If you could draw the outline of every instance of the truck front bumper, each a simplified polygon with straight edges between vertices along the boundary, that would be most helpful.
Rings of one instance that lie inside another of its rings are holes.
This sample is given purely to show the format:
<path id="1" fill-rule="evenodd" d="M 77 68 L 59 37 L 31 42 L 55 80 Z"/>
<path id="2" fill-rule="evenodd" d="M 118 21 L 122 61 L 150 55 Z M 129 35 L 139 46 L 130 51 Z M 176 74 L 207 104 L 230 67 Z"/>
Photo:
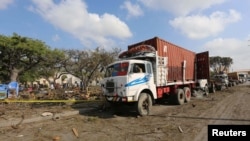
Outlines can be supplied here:
<path id="1" fill-rule="evenodd" d="M 105 95 L 106 100 L 110 102 L 134 102 L 134 98 L 132 97 L 127 97 L 113 96 L 107 96 Z"/>

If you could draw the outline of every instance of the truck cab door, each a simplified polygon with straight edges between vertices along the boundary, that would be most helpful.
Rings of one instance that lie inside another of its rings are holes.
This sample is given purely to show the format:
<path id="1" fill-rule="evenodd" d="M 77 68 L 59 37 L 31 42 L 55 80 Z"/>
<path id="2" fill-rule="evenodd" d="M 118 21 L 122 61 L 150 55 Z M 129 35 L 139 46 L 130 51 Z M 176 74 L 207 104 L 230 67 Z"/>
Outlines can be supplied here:
<path id="1" fill-rule="evenodd" d="M 129 73 L 127 86 L 133 86 L 138 85 L 146 82 L 145 81 L 145 80 L 142 79 L 145 74 L 146 70 L 145 65 L 144 63 L 132 63 L 130 67 Z"/>
<path id="2" fill-rule="evenodd" d="M 130 71 L 128 77 L 128 83 L 126 85 L 127 88 L 130 93 L 130 95 L 134 95 L 139 94 L 142 89 L 149 89 L 154 92 L 156 91 L 156 87 L 154 83 L 154 80 L 152 68 L 152 64 L 148 62 L 146 63 L 137 63 L 131 64 Z M 141 70 L 136 68 L 136 64 L 137 65 L 141 68 Z"/>
<path id="3" fill-rule="evenodd" d="M 128 75 L 128 80 L 126 85 L 124 86 L 127 87 L 129 93 L 131 93 L 128 95 L 133 95 L 137 94 L 141 87 L 144 87 L 148 82 L 148 75 L 146 73 L 146 67 L 144 63 L 133 63 L 130 65 L 130 69 Z"/>

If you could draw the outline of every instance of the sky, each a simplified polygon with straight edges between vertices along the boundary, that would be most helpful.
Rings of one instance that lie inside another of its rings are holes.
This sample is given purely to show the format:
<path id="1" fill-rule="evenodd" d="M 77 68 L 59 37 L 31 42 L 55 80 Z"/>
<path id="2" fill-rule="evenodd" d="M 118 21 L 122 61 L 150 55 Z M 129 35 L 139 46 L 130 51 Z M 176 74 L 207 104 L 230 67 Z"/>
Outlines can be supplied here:
<path id="1" fill-rule="evenodd" d="M 94 49 L 98 47 L 102 47 L 108 50 L 115 48 L 126 50 L 128 45 L 152 38 L 156 36 L 177 45 L 197 53 L 201 52 L 208 51 L 210 56 L 232 57 L 233 61 L 230 71 L 235 71 L 245 69 L 250 69 L 250 9 L 250 0 L 150 0 L 0 0 L 0 34 L 7 36 L 12 36 L 14 32 L 21 36 L 38 39 L 44 42 L 52 48 L 67 49 L 77 49 L 81 50 L 88 49 Z"/>

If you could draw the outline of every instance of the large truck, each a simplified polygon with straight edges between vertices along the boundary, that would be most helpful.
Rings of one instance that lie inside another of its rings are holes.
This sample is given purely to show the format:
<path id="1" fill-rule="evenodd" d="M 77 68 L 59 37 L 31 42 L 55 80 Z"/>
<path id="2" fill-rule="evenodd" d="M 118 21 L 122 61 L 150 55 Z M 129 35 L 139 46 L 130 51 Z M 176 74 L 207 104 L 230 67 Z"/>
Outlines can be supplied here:
<path id="1" fill-rule="evenodd" d="M 242 81 L 242 83 L 243 83 L 247 82 L 248 74 L 248 73 L 241 72 L 240 74 L 239 72 L 239 76 Z"/>
<path id="2" fill-rule="evenodd" d="M 224 73 L 220 74 L 216 74 L 213 76 L 212 77 L 210 80 L 210 83 L 211 81 L 214 85 L 216 90 L 220 90 L 227 89 L 229 87 L 234 86 L 234 84 L 232 80 L 230 79 L 229 81 L 228 75 Z"/>
<path id="3" fill-rule="evenodd" d="M 237 82 L 237 84 L 246 82 L 247 80 L 247 73 L 241 72 L 230 72 L 227 74 L 229 78 L 229 80 L 233 80 L 233 81 Z"/>
<path id="4" fill-rule="evenodd" d="M 118 103 L 121 104 L 126 104 L 135 106 L 135 110 L 142 116 L 148 115 L 152 112 L 151 108 L 159 99 L 167 98 L 176 104 L 180 105 L 191 100 L 191 96 L 199 94 L 204 95 L 208 95 L 210 86 L 209 81 L 209 52 L 207 51 L 198 54 L 192 51 L 186 49 L 164 40 L 158 37 L 155 37 L 135 44 L 129 45 L 127 50 L 119 54 L 119 60 L 108 65 L 105 70 L 105 75 L 102 84 L 103 95 L 110 104 L 112 106 L 116 107 Z"/>

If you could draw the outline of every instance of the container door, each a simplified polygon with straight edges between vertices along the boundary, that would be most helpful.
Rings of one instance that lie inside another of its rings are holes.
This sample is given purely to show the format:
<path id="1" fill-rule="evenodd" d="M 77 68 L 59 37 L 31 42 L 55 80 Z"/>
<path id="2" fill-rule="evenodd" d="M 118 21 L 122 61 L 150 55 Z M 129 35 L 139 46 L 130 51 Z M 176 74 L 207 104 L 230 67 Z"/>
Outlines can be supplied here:
<path id="1" fill-rule="evenodd" d="M 196 79 L 207 79 L 209 82 L 210 74 L 210 70 L 209 72 L 210 67 L 209 60 L 209 52 L 207 51 L 205 52 L 204 52 L 196 54 Z"/>

